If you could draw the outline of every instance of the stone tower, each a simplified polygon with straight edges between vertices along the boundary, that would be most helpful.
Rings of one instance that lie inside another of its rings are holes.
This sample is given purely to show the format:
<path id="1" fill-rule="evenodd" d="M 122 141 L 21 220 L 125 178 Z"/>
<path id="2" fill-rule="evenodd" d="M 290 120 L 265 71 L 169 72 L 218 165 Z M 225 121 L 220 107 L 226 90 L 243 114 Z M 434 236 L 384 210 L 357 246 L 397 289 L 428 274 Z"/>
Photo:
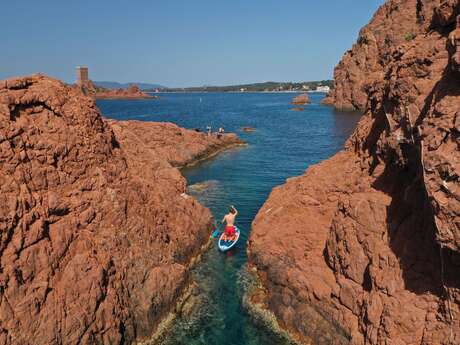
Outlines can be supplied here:
<path id="1" fill-rule="evenodd" d="M 81 86 L 85 86 L 88 85 L 89 79 L 88 67 L 84 66 L 77 66 L 77 84 Z"/>

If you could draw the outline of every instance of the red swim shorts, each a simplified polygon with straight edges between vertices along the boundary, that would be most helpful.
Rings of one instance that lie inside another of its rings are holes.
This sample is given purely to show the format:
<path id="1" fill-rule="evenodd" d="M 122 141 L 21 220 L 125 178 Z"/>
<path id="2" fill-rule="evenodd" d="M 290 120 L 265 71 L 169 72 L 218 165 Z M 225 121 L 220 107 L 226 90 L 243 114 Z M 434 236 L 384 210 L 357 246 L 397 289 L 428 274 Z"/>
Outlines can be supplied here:
<path id="1" fill-rule="evenodd" d="M 226 226 L 225 230 L 225 234 L 228 236 L 234 236 L 236 232 L 234 226 Z"/>

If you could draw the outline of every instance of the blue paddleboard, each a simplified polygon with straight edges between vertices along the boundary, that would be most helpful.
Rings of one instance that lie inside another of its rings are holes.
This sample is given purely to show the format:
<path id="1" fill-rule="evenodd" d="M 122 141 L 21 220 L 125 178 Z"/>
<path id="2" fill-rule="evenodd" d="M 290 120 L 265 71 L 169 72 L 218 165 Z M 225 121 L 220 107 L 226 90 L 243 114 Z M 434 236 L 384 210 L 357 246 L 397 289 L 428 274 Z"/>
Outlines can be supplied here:
<path id="1" fill-rule="evenodd" d="M 220 237 L 218 243 L 218 247 L 220 251 L 224 252 L 227 251 L 233 247 L 237 242 L 240 236 L 240 232 L 239 228 L 235 226 L 235 237 L 233 241 L 225 241 L 222 239 L 224 235 L 224 232 Z"/>

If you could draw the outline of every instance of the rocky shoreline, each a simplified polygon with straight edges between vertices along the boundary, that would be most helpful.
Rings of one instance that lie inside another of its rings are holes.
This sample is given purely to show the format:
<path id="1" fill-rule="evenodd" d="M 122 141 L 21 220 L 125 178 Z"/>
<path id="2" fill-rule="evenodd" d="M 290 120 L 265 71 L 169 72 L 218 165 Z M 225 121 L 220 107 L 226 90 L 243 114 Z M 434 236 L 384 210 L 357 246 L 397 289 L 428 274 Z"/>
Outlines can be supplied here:
<path id="1" fill-rule="evenodd" d="M 249 263 L 247 273 L 249 276 L 250 281 L 243 297 L 242 304 L 245 309 L 255 324 L 271 333 L 273 339 L 279 339 L 281 344 L 296 345 L 303 345 L 302 338 L 293 329 L 289 329 L 284 325 L 281 324 L 273 311 L 270 310 L 268 303 L 269 299 L 268 298 L 267 291 L 262 282 L 262 275 L 258 276 L 257 268 Z"/>
<path id="2" fill-rule="evenodd" d="M 174 302 L 170 304 L 168 309 L 158 318 L 158 322 L 153 329 L 155 330 L 148 338 L 136 342 L 137 345 L 161 345 L 163 341 L 167 338 L 170 330 L 178 315 L 182 313 L 187 306 L 188 303 L 194 304 L 193 297 L 193 291 L 196 287 L 196 283 L 192 280 L 188 279 L 186 284 L 181 290 Z M 209 237 L 208 241 L 203 245 L 197 255 L 193 257 L 187 267 L 188 272 L 201 262 L 202 254 L 207 250 L 208 250 L 212 242 L 212 238 Z"/>
<path id="3" fill-rule="evenodd" d="M 104 120 L 91 97 L 84 96 L 80 89 L 66 86 L 60 81 L 41 75 L 0 81 L 0 179 L 1 183 L 0 230 L 1 287 L 0 294 L 0 344 L 28 344 L 32 338 L 35 344 L 132 343 L 150 339 L 163 318 L 167 316 L 190 284 L 188 271 L 208 244 L 213 220 L 210 211 L 186 194 L 186 181 L 177 169 L 243 142 L 233 135 L 226 135 L 219 138 L 183 129 L 171 124 Z"/>
<path id="4" fill-rule="evenodd" d="M 73 86 L 82 91 L 85 95 L 93 97 L 94 99 L 123 100 L 131 100 L 154 99 L 158 99 L 160 96 L 154 96 L 141 90 L 138 86 L 132 85 L 125 89 L 121 88 L 117 89 L 109 89 L 95 86 L 91 80 L 86 80 L 78 83 Z"/>
<path id="5" fill-rule="evenodd" d="M 116 90 L 104 89 L 98 88 L 94 95 L 95 99 L 122 100 L 131 100 L 154 99 L 158 99 L 160 96 L 153 96 L 147 93 L 142 91 L 136 86 L 132 86 L 127 89 L 114 89 Z"/>
<path id="6" fill-rule="evenodd" d="M 370 62 L 385 58 L 380 71 L 362 69 L 348 74 L 357 80 L 336 80 L 336 85 L 343 83 L 361 90 L 360 80 L 366 80 L 362 102 L 343 93 L 336 100 L 336 107 L 365 108 L 364 115 L 343 150 L 330 159 L 309 168 L 303 176 L 289 179 L 285 185 L 275 188 L 253 222 L 248 251 L 250 266 L 254 266 L 265 297 L 262 306 L 274 314 L 279 325 L 301 342 L 318 345 L 327 344 L 427 344 L 451 345 L 460 343 L 460 249 L 459 230 L 460 198 L 459 163 L 460 45 L 460 5 L 458 1 L 405 1 L 389 0 L 374 15 L 373 24 L 362 30 L 357 44 L 335 70 L 352 71 L 356 60 Z M 385 17 L 386 29 L 378 32 L 398 36 L 401 32 L 390 28 L 416 18 L 417 30 L 410 38 L 389 39 L 393 42 L 388 49 L 370 49 L 376 44 L 371 27 Z"/>
<path id="7" fill-rule="evenodd" d="M 126 121 L 110 120 L 105 121 L 112 127 L 119 142 L 123 144 L 133 157 L 138 155 L 146 157 L 150 155 L 164 157 L 171 166 L 178 169 L 192 166 L 200 162 L 211 158 L 225 150 L 240 146 L 244 146 L 247 144 L 241 140 L 233 133 L 221 134 L 219 136 L 215 133 L 209 136 L 203 132 L 198 132 L 182 128 L 172 123 L 158 122 L 149 122 L 133 120 Z"/>

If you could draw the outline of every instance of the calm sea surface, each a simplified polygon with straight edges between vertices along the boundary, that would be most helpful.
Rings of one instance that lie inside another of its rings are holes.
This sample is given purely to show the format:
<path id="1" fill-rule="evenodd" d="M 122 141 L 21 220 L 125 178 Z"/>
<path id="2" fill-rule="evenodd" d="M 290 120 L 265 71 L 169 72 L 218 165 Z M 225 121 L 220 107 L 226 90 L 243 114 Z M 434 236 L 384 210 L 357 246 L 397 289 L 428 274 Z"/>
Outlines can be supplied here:
<path id="1" fill-rule="evenodd" d="M 205 254 L 201 263 L 194 269 L 193 276 L 198 285 L 196 289 L 196 305 L 178 318 L 163 343 L 169 345 L 185 344 L 222 345 L 258 345 L 283 344 L 282 340 L 276 338 L 269 331 L 254 324 L 243 308 L 241 303 L 246 284 L 246 243 L 252 221 L 273 187 L 284 183 L 286 178 L 302 174 L 307 167 L 331 156 L 339 150 L 353 130 L 359 118 L 359 114 L 336 112 L 333 108 L 320 105 L 323 94 L 311 94 L 312 104 L 305 107 L 305 111 L 292 111 L 289 103 L 295 95 L 283 93 L 190 93 L 186 94 L 160 94 L 160 100 L 98 100 L 98 106 L 106 117 L 125 120 L 132 119 L 148 121 L 169 121 L 187 128 L 198 128 L 205 130 L 208 125 L 215 129 L 222 126 L 229 132 L 235 132 L 248 143 L 247 147 L 230 150 L 197 166 L 183 171 L 189 183 L 189 192 L 212 210 L 216 220 L 220 220 L 231 203 L 239 210 L 237 225 L 243 231 L 236 248 L 227 254 L 219 253 L 215 245 Z M 252 133 L 243 133 L 241 128 L 246 126 L 254 127 L 256 131 Z"/>

